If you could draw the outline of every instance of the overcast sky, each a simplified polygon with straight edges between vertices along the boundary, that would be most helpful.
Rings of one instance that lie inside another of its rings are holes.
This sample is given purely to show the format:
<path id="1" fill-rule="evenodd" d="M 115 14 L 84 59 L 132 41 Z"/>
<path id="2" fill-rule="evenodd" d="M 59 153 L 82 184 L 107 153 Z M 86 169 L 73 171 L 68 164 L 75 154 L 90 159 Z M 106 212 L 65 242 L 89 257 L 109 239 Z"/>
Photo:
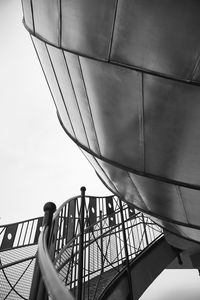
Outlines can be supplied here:
<path id="1" fill-rule="evenodd" d="M 0 28 L 1 32 L 0 79 L 0 99 L 1 103 L 0 116 L 0 197 L 1 201 L 0 224 L 22 220 L 25 218 L 36 217 L 43 214 L 43 206 L 45 202 L 52 201 L 58 206 L 68 198 L 79 194 L 81 185 L 86 185 L 88 195 L 106 195 L 110 194 L 97 177 L 93 169 L 78 148 L 68 137 L 64 132 L 58 121 L 55 108 L 29 35 L 22 23 L 22 12 L 20 0 L 0 0 Z"/>
<path id="2" fill-rule="evenodd" d="M 0 200 L 1 205 L 0 216 L 0 225 L 43 215 L 43 206 L 45 202 L 52 201 L 58 206 L 70 197 L 77 195 L 82 185 L 87 186 L 87 195 L 109 195 L 110 193 L 103 185 L 97 177 L 94 171 L 75 144 L 66 136 L 57 119 L 55 108 L 29 36 L 22 24 L 22 13 L 20 0 L 0 0 L 0 54 L 0 101 L 1 105 L 0 114 Z M 163 272 L 141 298 L 141 300 L 200 300 L 200 278 L 196 270 L 180 271 L 167 270 Z"/>

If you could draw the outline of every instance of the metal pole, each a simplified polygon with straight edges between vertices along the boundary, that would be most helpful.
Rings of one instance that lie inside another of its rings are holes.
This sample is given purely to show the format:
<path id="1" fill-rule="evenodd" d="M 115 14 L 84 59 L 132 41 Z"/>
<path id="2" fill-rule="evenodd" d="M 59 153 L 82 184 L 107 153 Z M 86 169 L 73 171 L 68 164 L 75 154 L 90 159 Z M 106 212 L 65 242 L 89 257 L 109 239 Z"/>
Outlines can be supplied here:
<path id="1" fill-rule="evenodd" d="M 103 249 L 103 240 L 102 236 L 103 234 L 102 219 L 102 210 L 100 210 L 100 230 L 101 238 L 100 236 L 101 248 L 101 273 L 103 273 L 104 265 Z"/>
<path id="2" fill-rule="evenodd" d="M 47 293 L 43 282 L 42 277 L 39 266 L 38 259 L 36 259 L 35 267 L 33 276 L 30 294 L 29 300 L 44 300 L 46 297 L 47 299 Z M 55 204 L 51 202 L 49 202 L 45 204 L 43 209 L 45 214 L 44 215 L 42 227 L 43 226 L 49 225 L 48 229 L 49 228 L 47 235 L 47 245 L 49 241 L 50 231 L 52 221 L 53 213 L 55 212 L 56 208 Z"/>
<path id="3" fill-rule="evenodd" d="M 35 265 L 34 270 L 32 281 L 30 293 L 29 300 L 37 300 L 38 288 L 40 283 L 41 277 L 41 273 L 39 267 L 38 258 L 36 257 Z"/>
<path id="4" fill-rule="evenodd" d="M 44 206 L 43 208 L 44 212 L 43 226 L 48 226 L 47 236 L 46 240 L 46 244 L 47 244 L 49 250 L 50 238 L 50 236 L 52 224 L 53 215 L 56 210 L 56 205 L 52 202 L 47 202 Z M 37 300 L 47 300 L 48 298 L 48 294 L 47 292 L 43 281 L 41 277 L 41 279 L 39 284 Z"/>
<path id="5" fill-rule="evenodd" d="M 133 294 L 132 283 L 131 272 L 130 268 L 129 259 L 127 243 L 125 228 L 123 212 L 123 209 L 121 199 L 119 199 L 120 209 L 121 218 L 122 224 L 122 230 L 124 243 L 124 247 L 126 260 L 126 265 L 128 281 L 129 289 L 129 293 L 128 298 L 129 300 L 133 300 Z"/>
<path id="6" fill-rule="evenodd" d="M 79 256 L 78 273 L 78 289 L 77 300 L 81 300 L 82 298 L 82 284 L 83 266 L 83 252 L 84 234 L 84 215 L 85 197 L 85 193 L 86 189 L 85 187 L 81 187 L 81 201 L 80 218 L 80 229 L 79 246 Z"/>
<path id="7" fill-rule="evenodd" d="M 56 205 L 52 202 L 47 202 L 44 206 L 44 208 L 43 208 L 45 215 L 44 213 L 43 226 L 48 226 L 47 239 L 47 245 L 49 244 L 49 240 L 51 228 L 52 223 L 53 215 L 56 210 Z"/>
<path id="8" fill-rule="evenodd" d="M 146 225 L 143 213 L 142 215 L 142 218 L 144 230 L 144 231 L 146 242 L 147 247 L 149 243 L 148 241 L 148 237 L 146 229 Z"/>

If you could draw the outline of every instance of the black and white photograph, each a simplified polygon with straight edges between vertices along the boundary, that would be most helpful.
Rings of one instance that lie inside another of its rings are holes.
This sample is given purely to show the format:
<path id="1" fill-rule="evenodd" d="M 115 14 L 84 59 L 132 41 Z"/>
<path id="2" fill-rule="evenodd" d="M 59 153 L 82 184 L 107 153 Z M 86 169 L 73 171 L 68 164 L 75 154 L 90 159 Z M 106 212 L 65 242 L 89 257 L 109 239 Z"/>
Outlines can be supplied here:
<path id="1" fill-rule="evenodd" d="M 0 300 L 200 300 L 200 37 L 200 1 L 196 0 L 0 0 L 0 204 Z"/>

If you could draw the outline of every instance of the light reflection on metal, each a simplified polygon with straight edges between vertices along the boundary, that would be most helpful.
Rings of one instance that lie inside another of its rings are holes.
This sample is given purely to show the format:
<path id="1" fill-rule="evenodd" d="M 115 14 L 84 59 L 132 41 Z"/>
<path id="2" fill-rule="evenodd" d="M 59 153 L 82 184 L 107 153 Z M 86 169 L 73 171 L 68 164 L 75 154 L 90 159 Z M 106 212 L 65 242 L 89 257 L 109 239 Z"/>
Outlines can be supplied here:
<path id="1" fill-rule="evenodd" d="M 200 74 L 200 44 L 199 35 L 200 21 L 199 16 L 200 2 L 193 0 L 143 1 L 121 0 L 94 0 L 54 1 L 22 0 L 25 26 L 30 33 L 46 79 L 54 100 L 61 124 L 66 132 L 82 149 L 102 180 L 113 193 L 130 202 L 138 209 L 154 216 L 158 222 L 169 230 L 186 238 L 200 242 L 199 233 L 200 223 L 199 219 L 200 177 L 199 167 L 200 163 L 200 93 L 199 82 Z"/>

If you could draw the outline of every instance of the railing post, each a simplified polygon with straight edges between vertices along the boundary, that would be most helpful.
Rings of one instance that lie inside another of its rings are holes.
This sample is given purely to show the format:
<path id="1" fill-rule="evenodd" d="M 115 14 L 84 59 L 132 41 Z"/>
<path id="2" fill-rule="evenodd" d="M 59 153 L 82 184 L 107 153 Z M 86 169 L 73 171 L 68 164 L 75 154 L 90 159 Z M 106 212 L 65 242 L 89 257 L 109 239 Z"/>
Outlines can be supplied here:
<path id="1" fill-rule="evenodd" d="M 103 233 L 102 214 L 102 210 L 100 210 L 100 230 L 101 238 L 100 236 L 101 250 L 101 273 L 103 273 L 104 267 L 104 263 L 103 248 L 103 239 L 102 237 Z"/>
<path id="2" fill-rule="evenodd" d="M 85 187 L 81 187 L 81 200 L 80 217 L 80 230 L 79 247 L 79 256 L 78 273 L 78 289 L 77 300 L 81 300 L 82 298 L 82 284 L 83 266 L 83 252 L 84 234 L 84 216 L 85 198 L 85 193 L 86 189 Z"/>
<path id="3" fill-rule="evenodd" d="M 42 278 L 41 272 L 39 266 L 38 259 L 36 259 L 35 267 L 33 276 L 32 283 L 29 300 L 42 300 L 47 299 L 47 295 L 46 291 Z M 42 227 L 48 225 L 47 242 L 46 240 L 47 244 L 48 245 L 50 233 L 53 214 L 55 212 L 56 208 L 55 204 L 51 202 L 49 202 L 45 204 L 43 209 L 44 211 L 44 215 Z"/>
<path id="4" fill-rule="evenodd" d="M 127 299 L 129 300 L 133 300 L 133 295 L 132 282 L 130 266 L 129 262 L 129 258 L 127 245 L 127 241 L 125 228 L 123 212 L 122 202 L 120 198 L 119 200 L 120 210 L 121 217 L 122 229 L 124 243 L 124 247 L 126 260 L 126 265 L 128 281 L 129 290 L 129 294 Z"/>
<path id="5" fill-rule="evenodd" d="M 148 237 L 146 229 L 146 225 L 143 213 L 142 214 L 142 219 L 143 223 L 144 233 L 146 241 L 147 247 L 149 243 L 148 241 Z"/>

